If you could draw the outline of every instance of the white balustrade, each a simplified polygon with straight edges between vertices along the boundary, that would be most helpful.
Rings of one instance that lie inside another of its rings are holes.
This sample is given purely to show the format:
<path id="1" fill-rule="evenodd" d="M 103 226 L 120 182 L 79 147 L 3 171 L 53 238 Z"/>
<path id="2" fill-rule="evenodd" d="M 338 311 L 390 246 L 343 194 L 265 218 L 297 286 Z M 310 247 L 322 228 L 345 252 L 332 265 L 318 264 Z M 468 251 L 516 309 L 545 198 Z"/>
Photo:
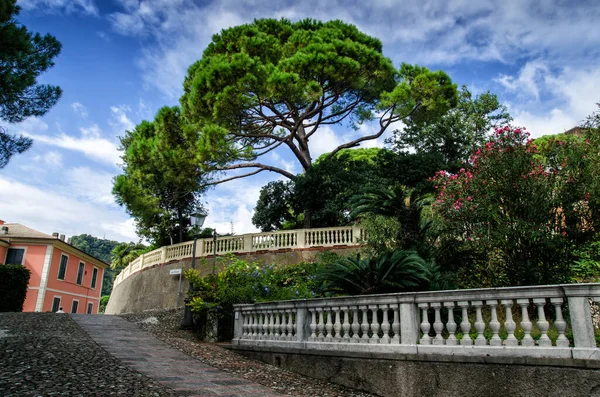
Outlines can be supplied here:
<path id="1" fill-rule="evenodd" d="M 229 253 L 246 253 L 264 251 L 274 251 L 284 249 L 299 249 L 317 247 L 328 247 L 344 245 L 353 246 L 358 246 L 365 237 L 364 230 L 355 226 L 309 229 L 302 229 L 263 233 L 248 234 L 236 236 L 217 237 L 216 250 L 217 256 Z M 135 273 L 144 268 L 192 257 L 193 253 L 193 241 L 186 242 L 160 248 L 149 252 L 135 259 L 115 278 L 113 286 L 117 285 L 130 275 Z M 212 256 L 215 249 L 213 238 L 197 239 L 196 257 L 203 257 Z"/>
<path id="2" fill-rule="evenodd" d="M 375 352 L 385 354 L 433 354 L 532 357 L 600 359 L 600 350 L 596 348 L 590 302 L 600 302 L 600 284 L 574 284 L 568 285 L 503 288 L 375 295 L 262 303 L 251 305 L 236 305 L 236 329 L 233 345 L 326 350 L 337 352 Z M 267 331 L 255 330 L 257 321 Z M 573 334 L 571 341 L 566 337 Z"/>

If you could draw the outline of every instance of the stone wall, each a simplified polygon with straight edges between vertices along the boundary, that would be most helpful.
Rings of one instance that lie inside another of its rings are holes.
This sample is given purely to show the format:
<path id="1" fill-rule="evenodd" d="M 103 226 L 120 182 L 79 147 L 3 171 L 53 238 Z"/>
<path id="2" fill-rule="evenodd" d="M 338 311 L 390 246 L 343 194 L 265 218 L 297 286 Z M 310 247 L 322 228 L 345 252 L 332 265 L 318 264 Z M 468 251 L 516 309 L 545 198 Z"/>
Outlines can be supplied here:
<path id="1" fill-rule="evenodd" d="M 179 268 L 187 269 L 191 267 L 191 258 L 142 269 L 126 278 L 113 288 L 105 313 L 112 314 L 132 313 L 156 309 L 170 309 L 183 306 L 183 300 L 187 295 L 189 285 L 186 279 L 182 277 L 179 305 L 177 301 L 179 282 L 179 276 L 169 276 L 169 270 Z M 235 255 L 239 258 L 251 262 L 257 261 L 262 264 L 290 265 L 304 261 L 313 261 L 321 252 L 326 251 L 334 252 L 343 256 L 358 252 L 360 248 L 341 246 L 324 249 L 313 248 L 298 250 L 286 250 L 257 252 Z M 196 259 L 196 266 L 202 274 L 209 274 L 212 270 L 212 257 Z"/>
<path id="2" fill-rule="evenodd" d="M 600 396 L 600 368 L 590 368 L 590 363 L 576 360 L 559 360 L 537 359 L 520 360 L 516 358 L 508 358 L 491 363 L 486 361 L 486 356 L 469 357 L 471 363 L 463 357 L 448 357 L 446 362 L 440 361 L 435 357 L 421 357 L 400 356 L 396 359 L 385 358 L 370 354 L 357 354 L 353 357 L 347 357 L 315 351 L 287 351 L 280 349 L 276 352 L 259 348 L 252 349 L 235 347 L 239 353 L 313 378 L 322 379 L 349 387 L 367 391 L 384 397 L 401 396 L 405 397 L 502 396 L 544 397 L 553 396 L 585 397 Z"/>

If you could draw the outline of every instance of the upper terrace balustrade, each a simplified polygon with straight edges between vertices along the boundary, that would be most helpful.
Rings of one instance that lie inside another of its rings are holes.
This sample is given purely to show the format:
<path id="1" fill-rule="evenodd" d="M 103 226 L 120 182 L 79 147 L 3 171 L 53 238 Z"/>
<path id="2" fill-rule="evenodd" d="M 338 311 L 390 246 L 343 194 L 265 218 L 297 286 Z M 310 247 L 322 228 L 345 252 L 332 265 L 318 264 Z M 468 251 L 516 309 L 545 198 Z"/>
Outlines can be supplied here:
<path id="1" fill-rule="evenodd" d="M 302 249 L 318 247 L 351 246 L 358 246 L 364 237 L 364 230 L 356 226 L 306 229 L 239 235 L 235 236 L 218 237 L 216 243 L 216 252 L 218 256 L 229 253 L 248 253 L 266 251 L 275 251 L 285 249 Z M 130 263 L 127 267 L 123 269 L 115 279 L 113 285 L 116 286 L 126 278 L 146 268 L 161 264 L 192 257 L 193 241 L 188 241 L 183 243 L 162 247 L 142 255 Z M 196 248 L 195 257 L 205 257 L 213 255 L 215 249 L 213 239 L 209 238 L 206 239 L 198 239 Z"/>

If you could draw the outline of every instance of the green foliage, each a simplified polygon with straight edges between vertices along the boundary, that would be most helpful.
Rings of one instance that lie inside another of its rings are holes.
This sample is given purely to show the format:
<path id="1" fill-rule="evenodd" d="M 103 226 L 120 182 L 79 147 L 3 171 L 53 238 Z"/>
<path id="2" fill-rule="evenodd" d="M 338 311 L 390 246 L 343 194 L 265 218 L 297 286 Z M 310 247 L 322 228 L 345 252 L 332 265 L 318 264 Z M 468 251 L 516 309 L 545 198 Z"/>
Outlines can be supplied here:
<path id="1" fill-rule="evenodd" d="M 0 264 L 0 312 L 21 312 L 23 309 L 23 305 L 26 297 L 28 285 L 31 273 L 24 265 Z"/>
<path id="2" fill-rule="evenodd" d="M 439 264 L 457 270 L 463 286 L 497 286 L 551 284 L 568 281 L 571 275 L 572 248 L 593 239 L 594 231 L 598 228 L 600 200 L 593 192 L 598 192 L 598 149 L 591 135 L 582 141 L 565 142 L 558 139 L 550 140 L 541 156 L 534 142 L 522 130 L 507 127 L 497 130 L 492 140 L 475 152 L 467 166 L 456 174 L 440 172 L 434 180 L 438 195 L 434 204 L 436 212 L 440 217 L 442 249 L 439 256 Z"/>
<path id="3" fill-rule="evenodd" d="M 413 119 L 407 120 L 405 129 L 396 131 L 392 142 L 400 152 L 412 147 L 417 153 L 426 153 L 430 155 L 438 155 L 443 164 L 439 167 L 452 172 L 457 171 L 461 163 L 467 161 L 473 147 L 483 144 L 488 138 L 492 129 L 499 126 L 508 124 L 512 119 L 505 106 L 500 103 L 496 95 L 489 92 L 481 94 L 474 98 L 465 85 L 458 93 L 458 105 L 444 114 L 432 123 L 419 123 Z"/>
<path id="4" fill-rule="evenodd" d="M 572 281 L 577 282 L 598 282 L 600 279 L 600 235 L 596 234 L 596 236 L 591 240 L 581 245 L 574 247 L 572 254 L 573 258 L 572 273 Z"/>
<path id="5" fill-rule="evenodd" d="M 61 44 L 52 36 L 48 34 L 42 36 L 38 33 L 34 34 L 21 25 L 14 19 L 19 13 L 20 9 L 15 0 L 0 0 L 0 118 L 10 123 L 20 122 L 31 116 L 42 116 L 58 101 L 62 92 L 59 87 L 45 84 L 37 84 L 37 79 L 39 75 L 54 65 L 53 59 L 58 55 L 61 49 Z M 32 140 L 28 137 L 9 135 L 4 129 L 0 127 L 0 169 L 5 166 L 13 154 L 23 152 L 31 146 Z"/>
<path id="6" fill-rule="evenodd" d="M 127 131 L 125 136 L 120 138 L 124 173 L 115 177 L 113 190 L 117 203 L 125 206 L 128 213 L 135 219 L 138 234 L 147 238 L 158 246 L 187 240 L 190 223 L 189 217 L 199 204 L 199 196 L 203 191 L 203 174 L 198 167 L 196 159 L 197 130 L 186 125 L 177 107 L 163 107 L 158 112 L 153 122 L 143 121 L 132 131 Z"/>
<path id="7" fill-rule="evenodd" d="M 110 295 L 102 295 L 100 299 L 99 308 L 98 312 L 100 313 L 104 313 L 105 310 L 110 298 Z"/>
<path id="8" fill-rule="evenodd" d="M 413 251 L 396 251 L 386 253 L 378 257 L 364 259 L 349 257 L 341 259 L 332 265 L 325 267 L 319 272 L 318 277 L 323 283 L 326 291 L 331 293 L 338 294 L 360 295 L 412 291 L 425 288 L 429 282 L 431 275 L 430 265 Z"/>
<path id="9" fill-rule="evenodd" d="M 98 238 L 87 234 L 83 234 L 72 236 L 70 240 L 70 244 L 83 251 L 107 263 L 111 263 L 111 253 L 115 246 L 119 245 L 119 242 L 111 240 Z"/>
<path id="10" fill-rule="evenodd" d="M 296 226 L 297 220 L 291 205 L 293 192 L 293 186 L 291 182 L 287 181 L 273 181 L 262 187 L 260 193 L 252 220 L 253 225 L 261 229 L 262 233 L 282 229 L 284 225 Z"/>
<path id="11" fill-rule="evenodd" d="M 111 251 L 120 243 L 110 240 L 97 238 L 87 234 L 82 234 L 71 237 L 71 244 L 90 255 L 91 255 L 107 263 L 111 263 Z M 109 295 L 112 290 L 113 281 L 116 273 L 111 269 L 106 268 L 104 270 L 101 295 Z"/>
<path id="12" fill-rule="evenodd" d="M 330 154 L 331 158 L 342 149 L 355 147 L 364 141 L 378 138 L 393 122 L 412 118 L 418 123 L 426 122 L 444 113 L 457 102 L 456 87 L 444 72 L 404 64 L 397 71 L 389 59 L 382 55 L 382 45 L 380 41 L 361 32 L 355 26 L 339 21 L 320 22 L 308 19 L 296 22 L 287 20 L 259 19 L 250 24 L 229 28 L 214 36 L 200 59 L 190 67 L 185 82 L 181 105 L 186 118 L 203 132 L 198 146 L 202 163 L 208 170 L 255 169 L 235 178 L 252 175 L 265 170 L 279 173 L 292 180 L 297 177 L 282 168 L 256 161 L 279 146 L 288 148 L 305 172 L 312 167 L 310 141 L 323 125 L 334 125 L 346 122 L 357 129 L 365 122 L 380 117 L 380 129 L 374 134 L 366 135 L 338 146 Z"/>
<path id="13" fill-rule="evenodd" d="M 423 257 L 429 259 L 430 244 L 427 240 L 431 222 L 422 219 L 423 209 L 429 205 L 430 200 L 429 196 L 420 196 L 417 190 L 398 185 L 389 187 L 381 186 L 369 187 L 362 189 L 361 194 L 352 197 L 353 210 L 351 215 L 358 218 L 365 228 L 367 237 L 367 247 L 371 253 L 380 253 L 384 250 L 415 250 Z"/>
<path id="14" fill-rule="evenodd" d="M 116 272 L 118 272 L 127 266 L 131 262 L 141 255 L 152 250 L 152 247 L 148 247 L 140 243 L 128 242 L 130 243 L 120 243 L 114 247 L 111 253 L 111 268 Z"/>
<path id="15" fill-rule="evenodd" d="M 249 263 L 239 259 L 231 258 L 222 271 L 214 275 L 201 276 L 196 269 L 188 269 L 185 273 L 186 278 L 193 284 L 193 290 L 190 294 L 190 306 L 195 313 L 199 313 L 206 309 L 217 308 L 227 311 L 231 311 L 234 304 L 296 299 L 312 298 L 318 295 L 321 289 L 314 275 L 322 265 L 318 263 L 302 263 L 295 265 L 277 267 L 273 265 L 267 266 L 261 266 L 257 263 Z"/>

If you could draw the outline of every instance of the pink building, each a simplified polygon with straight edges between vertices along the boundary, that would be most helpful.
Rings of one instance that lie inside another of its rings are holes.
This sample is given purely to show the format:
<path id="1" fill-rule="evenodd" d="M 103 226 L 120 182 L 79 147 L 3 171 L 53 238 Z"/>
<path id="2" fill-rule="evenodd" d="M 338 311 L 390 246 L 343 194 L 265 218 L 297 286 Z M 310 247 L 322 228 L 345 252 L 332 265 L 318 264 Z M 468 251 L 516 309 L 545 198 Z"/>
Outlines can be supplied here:
<path id="1" fill-rule="evenodd" d="M 27 295 L 23 308 L 23 312 L 56 312 L 61 305 L 65 312 L 97 314 L 102 286 L 104 271 L 109 265 L 69 244 L 64 241 L 64 234 L 59 237 L 57 233 L 51 236 L 16 223 L 6 223 L 0 220 L 0 263 L 7 264 L 21 264 L 26 266 L 31 272 Z"/>

